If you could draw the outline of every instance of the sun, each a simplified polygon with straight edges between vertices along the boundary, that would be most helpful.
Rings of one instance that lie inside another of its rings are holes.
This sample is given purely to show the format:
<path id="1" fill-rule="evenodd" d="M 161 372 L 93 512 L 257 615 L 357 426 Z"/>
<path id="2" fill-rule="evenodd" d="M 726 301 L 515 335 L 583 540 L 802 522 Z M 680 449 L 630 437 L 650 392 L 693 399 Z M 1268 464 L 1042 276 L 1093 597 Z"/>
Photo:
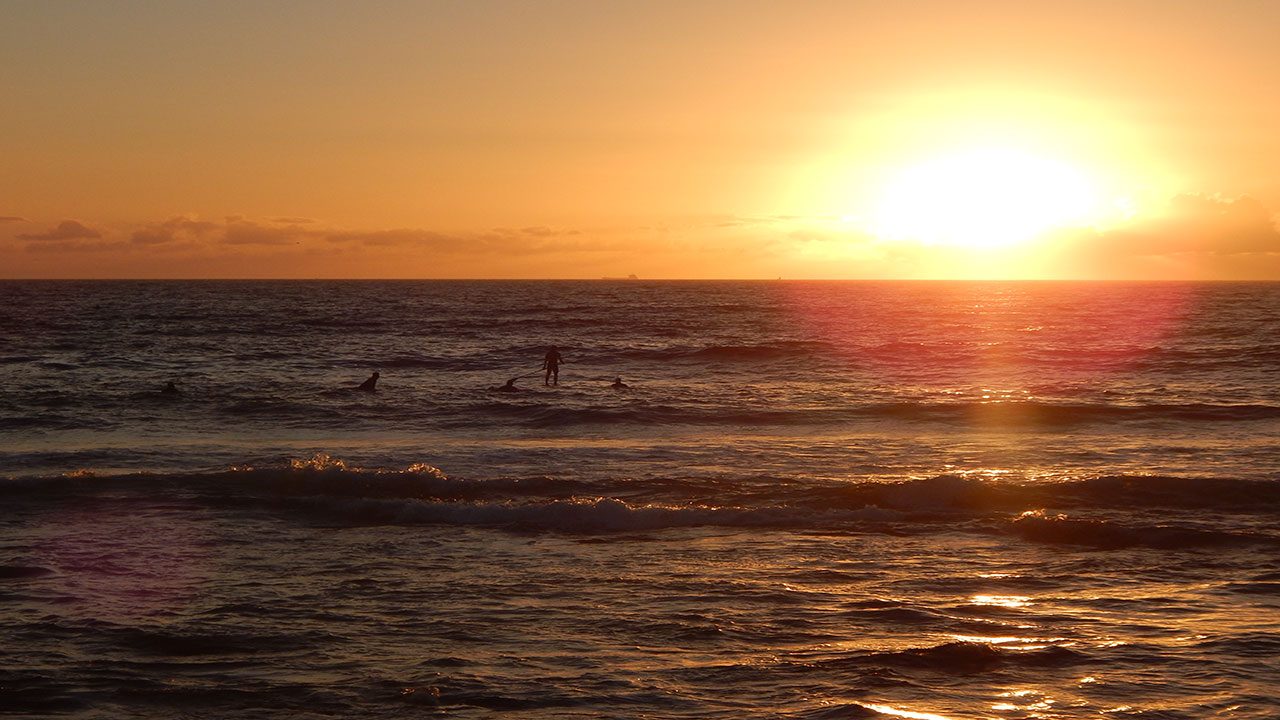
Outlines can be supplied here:
<path id="1" fill-rule="evenodd" d="M 1010 146 L 980 146 L 945 152 L 902 168 L 885 179 L 869 218 L 870 231 L 882 239 L 915 241 L 925 244 L 980 250 L 999 249 L 1027 243 L 1055 229 L 1090 225 L 1099 217 L 1101 202 L 1097 185 L 1083 169 L 1066 162 Z"/>

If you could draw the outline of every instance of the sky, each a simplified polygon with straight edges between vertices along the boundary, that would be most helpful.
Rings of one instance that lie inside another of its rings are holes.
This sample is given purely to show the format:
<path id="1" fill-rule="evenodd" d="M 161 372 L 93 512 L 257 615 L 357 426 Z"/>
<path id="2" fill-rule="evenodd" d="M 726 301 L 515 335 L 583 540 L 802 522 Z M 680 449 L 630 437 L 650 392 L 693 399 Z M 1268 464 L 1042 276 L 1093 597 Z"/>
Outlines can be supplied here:
<path id="1" fill-rule="evenodd" d="M 247 2 L 0 0 L 0 278 L 589 278 L 635 274 L 643 278 L 833 278 L 1280 279 L 1280 54 L 1274 47 L 1280 4 L 1266 0 L 966 1 L 545 0 L 541 1 Z"/>

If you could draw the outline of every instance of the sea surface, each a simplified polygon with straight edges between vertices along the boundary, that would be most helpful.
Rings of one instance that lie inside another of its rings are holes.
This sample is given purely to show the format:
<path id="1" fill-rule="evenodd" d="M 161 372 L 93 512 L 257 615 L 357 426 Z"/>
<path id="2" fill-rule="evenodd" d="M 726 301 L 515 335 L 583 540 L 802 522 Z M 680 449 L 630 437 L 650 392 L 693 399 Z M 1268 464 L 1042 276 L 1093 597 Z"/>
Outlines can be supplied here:
<path id="1" fill-rule="evenodd" d="M 1280 705 L 1280 285 L 1243 283 L 625 282 L 0 282 L 0 715 L 81 718 L 728 718 L 930 720 L 1097 718 L 1276 720 Z M 544 386 L 540 366 L 549 345 L 564 355 L 558 386 Z M 377 370 L 377 392 L 354 390 Z M 515 376 L 520 393 L 493 390 Z"/>

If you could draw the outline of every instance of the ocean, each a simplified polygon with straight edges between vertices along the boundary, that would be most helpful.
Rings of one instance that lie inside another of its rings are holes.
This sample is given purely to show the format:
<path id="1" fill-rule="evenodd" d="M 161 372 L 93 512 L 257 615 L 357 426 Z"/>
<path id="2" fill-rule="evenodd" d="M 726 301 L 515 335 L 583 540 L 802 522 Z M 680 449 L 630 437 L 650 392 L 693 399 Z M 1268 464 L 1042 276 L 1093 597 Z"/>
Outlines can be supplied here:
<path id="1" fill-rule="evenodd" d="M 0 712 L 23 717 L 115 718 L 391 717 L 909 719 L 1119 718 L 1276 720 L 1280 697 L 1280 283 L 730 282 L 608 281 L 314 281 L 0 281 Z M 540 365 L 550 345 L 563 355 L 558 385 L 545 386 Z M 376 370 L 377 392 L 355 389 Z M 519 392 L 495 390 L 513 377 Z"/>

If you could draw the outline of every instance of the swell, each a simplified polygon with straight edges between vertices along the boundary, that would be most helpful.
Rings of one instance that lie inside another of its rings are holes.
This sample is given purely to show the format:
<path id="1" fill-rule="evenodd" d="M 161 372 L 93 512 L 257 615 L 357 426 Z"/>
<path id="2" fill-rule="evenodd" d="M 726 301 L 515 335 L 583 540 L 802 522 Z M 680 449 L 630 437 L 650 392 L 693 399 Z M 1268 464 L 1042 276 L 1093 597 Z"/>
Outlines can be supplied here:
<path id="1" fill-rule="evenodd" d="M 1030 401 L 988 402 L 897 402 L 842 405 L 833 401 L 829 407 L 775 408 L 737 404 L 718 406 L 689 398 L 671 398 L 664 402 L 649 402 L 641 389 L 633 388 L 630 394 L 618 395 L 612 404 L 561 404 L 532 386 L 509 398 L 493 392 L 493 398 L 478 402 L 442 402 L 426 408 L 388 403 L 335 406 L 333 402 L 248 400 L 225 404 L 216 411 L 232 415 L 259 414 L 292 423 L 341 423 L 351 418 L 378 419 L 388 415 L 452 427 L 487 427 L 514 422 L 533 428 L 586 426 L 713 425 L 736 426 L 830 426 L 889 421 L 1015 429 L 1064 427 L 1122 422 L 1164 425 L 1183 423 L 1233 423 L 1266 421 L 1280 418 L 1280 406 L 1265 404 L 1170 404 L 1134 405 L 1072 404 Z"/>
<path id="2" fill-rule="evenodd" d="M 827 425 L 866 421 L 893 420 L 938 423 L 961 426 L 982 425 L 1002 427 L 1050 427 L 1130 421 L 1148 423 L 1204 422 L 1209 423 L 1251 422 L 1280 418 L 1280 406 L 1267 404 L 1207 404 L 1203 403 L 1127 405 L 1101 404 L 1071 404 L 1034 401 L 980 402 L 891 402 L 820 408 L 774 409 L 743 407 L 703 407 L 696 404 L 641 404 L 626 406 L 569 407 L 534 404 L 487 403 L 469 408 L 456 419 L 463 424 L 481 424 L 494 415 L 513 417 L 535 427 L 598 424 L 626 424 Z"/>
<path id="3" fill-rule="evenodd" d="M 458 499 L 498 499 L 602 494 L 683 502 L 691 498 L 717 497 L 727 504 L 748 506 L 758 503 L 814 508 L 859 508 L 871 506 L 904 511 L 1021 511 L 1031 508 L 1143 510 L 1182 509 L 1252 512 L 1280 511 L 1280 480 L 1238 479 L 1219 477 L 1142 475 L 1101 475 L 1062 480 L 999 480 L 947 474 L 896 481 L 877 480 L 776 482 L 767 477 L 744 477 L 737 480 L 682 476 L 675 467 L 669 476 L 636 480 L 625 477 L 592 481 L 544 476 L 479 478 L 456 478 L 433 466 L 421 463 L 405 468 L 359 467 L 324 453 L 265 466 L 236 465 L 225 470 L 159 473 L 140 472 L 99 475 L 86 470 L 52 476 L 0 479 L 0 496 L 128 489 L 175 489 L 229 493 L 273 491 L 301 494 L 410 498 L 430 496 Z"/>
<path id="4" fill-rule="evenodd" d="M 1006 666 L 1026 668 L 1047 668 L 1068 666 L 1088 662 L 1092 659 L 1085 652 L 1059 646 L 1005 647 L 981 642 L 957 641 L 933 646 L 894 651 L 861 653 L 846 657 L 823 661 L 817 664 L 827 670 L 848 670 L 875 667 L 889 669 L 904 669 L 961 674 L 983 673 Z"/>
<path id="5" fill-rule="evenodd" d="M 535 532 L 610 534 L 705 526 L 905 534 L 961 531 L 1003 535 L 1040 543 L 1100 549 L 1143 547 L 1169 550 L 1252 545 L 1280 547 L 1280 535 L 1258 527 L 1273 527 L 1280 512 L 1280 482 L 1210 478 L 1109 476 L 1059 482 L 990 481 L 956 476 L 940 476 L 898 482 L 800 483 L 773 484 L 765 480 L 730 483 L 709 479 L 616 480 L 599 482 L 547 477 L 458 479 L 426 464 L 399 470 L 357 468 L 322 454 L 284 467 L 238 468 L 215 473 L 133 474 L 98 477 L 86 472 L 49 478 L 11 479 L 0 484 L 0 498 L 38 504 L 99 495 L 135 494 L 153 499 L 174 495 L 230 510 L 261 510 L 339 526 L 377 524 L 483 526 Z"/>
<path id="6" fill-rule="evenodd" d="M 1077 546 L 1101 550 L 1113 550 L 1138 547 L 1164 550 L 1205 549 L 1252 546 L 1280 548 L 1280 536 L 1255 531 L 1214 529 L 1163 524 L 1129 524 L 1087 519 L 1074 519 L 1064 515 L 1048 516 L 1041 513 L 1031 513 L 1014 520 L 1005 531 L 1027 540 L 1048 544 Z"/>

